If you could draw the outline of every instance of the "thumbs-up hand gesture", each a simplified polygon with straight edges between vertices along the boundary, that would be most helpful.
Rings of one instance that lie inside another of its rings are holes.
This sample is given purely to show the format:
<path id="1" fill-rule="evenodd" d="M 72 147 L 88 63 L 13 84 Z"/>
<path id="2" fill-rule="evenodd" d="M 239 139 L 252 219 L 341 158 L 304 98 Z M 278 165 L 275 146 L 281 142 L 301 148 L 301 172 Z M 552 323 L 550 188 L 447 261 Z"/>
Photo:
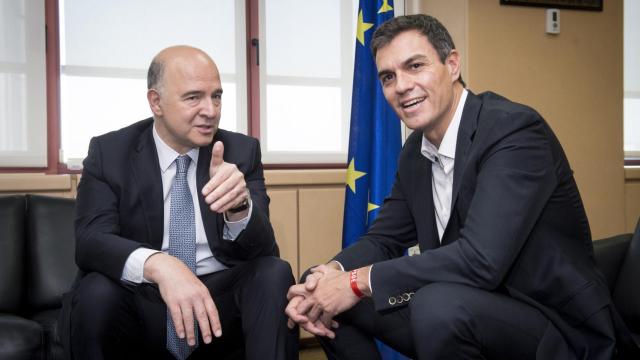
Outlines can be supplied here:
<path id="1" fill-rule="evenodd" d="M 202 191 L 205 201 L 209 206 L 210 210 L 219 213 L 227 212 L 227 218 L 231 221 L 237 221 L 247 216 L 249 208 L 244 206 L 249 200 L 250 194 L 247 188 L 243 173 L 239 170 L 235 164 L 228 163 L 223 161 L 224 147 L 223 142 L 217 141 L 212 148 L 212 154 L 209 171 L 210 179 L 208 183 L 203 187 Z M 245 209 L 238 211 L 233 211 L 233 209 L 245 207 Z"/>

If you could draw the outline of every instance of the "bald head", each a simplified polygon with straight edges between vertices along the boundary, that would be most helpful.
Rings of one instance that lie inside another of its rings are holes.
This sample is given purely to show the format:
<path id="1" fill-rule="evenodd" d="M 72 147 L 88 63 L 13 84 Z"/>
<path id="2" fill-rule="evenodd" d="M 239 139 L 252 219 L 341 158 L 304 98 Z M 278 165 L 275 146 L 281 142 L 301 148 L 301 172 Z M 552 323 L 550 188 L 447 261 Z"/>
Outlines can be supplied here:
<path id="1" fill-rule="evenodd" d="M 148 89 L 154 89 L 159 92 L 163 89 L 164 74 L 167 67 L 184 65 L 195 62 L 208 65 L 212 65 L 217 73 L 217 67 L 212 59 L 203 51 L 194 47 L 183 45 L 179 45 L 166 48 L 159 52 L 153 59 L 148 69 L 147 82 Z"/>
<path id="2" fill-rule="evenodd" d="M 163 50 L 155 56 L 149 69 L 147 98 L 155 121 L 154 125 L 161 139 L 178 153 L 183 154 L 192 149 L 210 144 L 218 128 L 221 115 L 222 86 L 218 69 L 212 59 L 203 51 L 192 47 L 184 46 L 174 46 Z"/>

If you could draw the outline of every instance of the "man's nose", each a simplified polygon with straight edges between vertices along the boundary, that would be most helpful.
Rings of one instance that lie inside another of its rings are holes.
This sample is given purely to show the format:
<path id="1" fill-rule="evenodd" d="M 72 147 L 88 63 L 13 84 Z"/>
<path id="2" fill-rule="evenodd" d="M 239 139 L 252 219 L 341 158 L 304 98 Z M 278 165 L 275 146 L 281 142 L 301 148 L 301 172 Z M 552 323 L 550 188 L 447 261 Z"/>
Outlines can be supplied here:
<path id="1" fill-rule="evenodd" d="M 404 93 L 413 88 L 414 84 L 412 77 L 410 75 L 399 72 L 396 76 L 395 88 L 396 92 L 400 94 Z"/>
<path id="2" fill-rule="evenodd" d="M 220 106 L 219 101 L 210 97 L 208 97 L 203 100 L 201 111 L 201 115 L 208 117 L 214 117 L 218 114 Z"/>

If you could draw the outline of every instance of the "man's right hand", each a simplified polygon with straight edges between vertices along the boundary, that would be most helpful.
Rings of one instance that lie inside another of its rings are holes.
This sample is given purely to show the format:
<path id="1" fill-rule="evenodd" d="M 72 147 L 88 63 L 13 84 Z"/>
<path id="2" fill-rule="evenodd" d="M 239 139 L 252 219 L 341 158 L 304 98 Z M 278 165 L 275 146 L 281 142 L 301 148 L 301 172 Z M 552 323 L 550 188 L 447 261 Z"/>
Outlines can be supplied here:
<path id="1" fill-rule="evenodd" d="M 288 322 L 289 329 L 293 327 L 296 323 L 311 334 L 318 336 L 325 336 L 330 338 L 334 338 L 335 334 L 333 330 L 339 326 L 337 322 L 333 319 L 331 315 L 324 313 L 315 308 L 313 302 L 308 301 L 311 295 L 315 289 L 319 280 L 324 274 L 320 272 L 307 274 L 304 283 L 291 286 L 287 295 L 289 302 L 285 310 L 286 315 L 289 317 Z M 325 266 L 337 270 L 342 269 L 337 262 L 332 261 Z"/>
<path id="2" fill-rule="evenodd" d="M 207 288 L 187 266 L 180 260 L 165 253 L 156 253 L 147 259 L 144 266 L 144 278 L 157 284 L 162 298 L 166 304 L 173 321 L 178 337 L 182 338 L 186 337 L 189 345 L 194 346 L 196 342 L 195 334 L 194 317 L 198 322 L 204 343 L 210 343 L 212 339 L 212 332 L 217 338 L 222 335 L 218 312 L 214 302 Z"/>

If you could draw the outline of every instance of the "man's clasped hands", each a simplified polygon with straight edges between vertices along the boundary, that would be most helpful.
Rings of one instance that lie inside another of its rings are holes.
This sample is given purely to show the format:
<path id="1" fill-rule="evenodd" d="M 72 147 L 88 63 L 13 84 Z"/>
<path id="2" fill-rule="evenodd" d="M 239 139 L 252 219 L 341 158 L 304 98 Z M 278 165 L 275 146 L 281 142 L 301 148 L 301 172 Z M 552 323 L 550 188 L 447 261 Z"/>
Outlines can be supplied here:
<path id="1" fill-rule="evenodd" d="M 289 302 L 285 312 L 289 318 L 288 325 L 291 329 L 297 324 L 307 331 L 317 336 L 335 337 L 334 331 L 340 325 L 334 320 L 335 316 L 355 306 L 360 300 L 362 296 L 370 296 L 369 276 L 370 266 L 357 269 L 353 275 L 342 270 L 338 262 L 332 262 L 312 268 L 302 283 L 290 287 L 287 296 Z M 358 289 L 353 289 L 356 285 Z"/>

